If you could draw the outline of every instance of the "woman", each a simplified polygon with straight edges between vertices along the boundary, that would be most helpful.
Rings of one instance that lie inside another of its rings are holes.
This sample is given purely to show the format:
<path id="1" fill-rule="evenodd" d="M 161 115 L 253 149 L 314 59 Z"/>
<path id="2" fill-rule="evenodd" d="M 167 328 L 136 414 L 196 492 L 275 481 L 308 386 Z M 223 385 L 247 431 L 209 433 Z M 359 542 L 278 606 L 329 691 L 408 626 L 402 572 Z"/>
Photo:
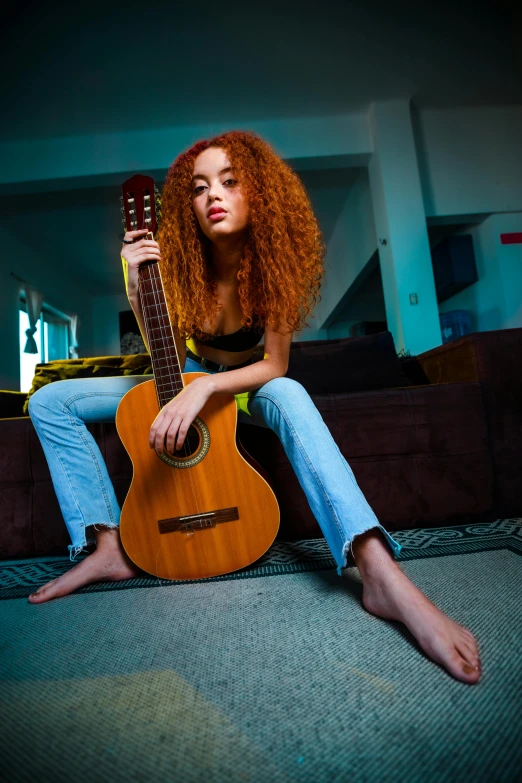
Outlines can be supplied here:
<path id="1" fill-rule="evenodd" d="M 150 430 L 149 447 L 171 452 L 182 447 L 188 428 L 212 394 L 235 393 L 239 409 L 239 420 L 274 430 L 278 434 L 338 565 L 339 575 L 350 550 L 363 582 L 363 606 L 376 616 L 405 623 L 429 657 L 446 668 L 453 677 L 469 684 L 477 682 L 482 670 L 474 636 L 439 610 L 405 575 L 394 558 L 401 548 L 377 520 L 309 395 L 299 383 L 285 377 L 292 334 L 302 327 L 317 298 L 324 254 L 321 235 L 302 182 L 265 142 L 252 133 L 234 131 L 197 144 L 176 159 L 169 171 L 162 199 L 163 220 L 157 242 L 144 238 L 145 231 L 126 232 L 122 252 L 129 300 L 147 340 L 138 295 L 138 268 L 146 259 L 159 261 L 181 365 L 185 370 L 207 373 L 187 386 L 160 411 Z M 62 511 L 72 539 L 71 560 L 94 536 L 97 546 L 91 555 L 29 597 L 33 604 L 68 594 L 88 582 L 127 579 L 139 573 L 122 548 L 118 533 L 119 508 L 101 455 L 84 422 L 114 420 L 117 404 L 126 391 L 145 377 L 64 380 L 44 387 L 31 397 L 30 412 L 45 451 Z M 252 364 L 251 356 L 264 331 L 264 360 Z"/>

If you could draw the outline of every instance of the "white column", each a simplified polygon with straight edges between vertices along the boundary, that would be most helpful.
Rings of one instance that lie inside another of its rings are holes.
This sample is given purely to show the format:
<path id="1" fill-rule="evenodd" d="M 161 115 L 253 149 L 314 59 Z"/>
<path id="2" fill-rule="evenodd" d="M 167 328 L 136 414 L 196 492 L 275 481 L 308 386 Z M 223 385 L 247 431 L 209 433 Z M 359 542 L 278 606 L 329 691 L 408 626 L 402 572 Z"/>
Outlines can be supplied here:
<path id="1" fill-rule="evenodd" d="M 415 355 L 442 343 L 437 301 L 417 159 L 409 103 L 408 99 L 373 103 L 368 114 L 374 149 L 368 168 L 369 173 L 388 327 L 392 333 L 397 351 L 404 349 Z"/>

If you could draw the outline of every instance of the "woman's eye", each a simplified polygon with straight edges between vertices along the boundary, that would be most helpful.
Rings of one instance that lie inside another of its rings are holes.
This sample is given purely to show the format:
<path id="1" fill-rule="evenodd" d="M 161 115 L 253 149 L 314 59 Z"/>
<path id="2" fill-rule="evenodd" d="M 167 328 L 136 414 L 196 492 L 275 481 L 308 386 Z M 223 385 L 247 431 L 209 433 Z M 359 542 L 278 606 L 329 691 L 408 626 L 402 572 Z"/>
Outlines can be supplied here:
<path id="1" fill-rule="evenodd" d="M 196 186 L 193 191 L 194 195 L 199 195 L 200 190 L 205 188 L 205 186 Z M 232 183 L 232 185 L 237 184 L 237 180 L 233 179 L 227 179 L 223 184 L 225 185 L 229 183 Z"/>

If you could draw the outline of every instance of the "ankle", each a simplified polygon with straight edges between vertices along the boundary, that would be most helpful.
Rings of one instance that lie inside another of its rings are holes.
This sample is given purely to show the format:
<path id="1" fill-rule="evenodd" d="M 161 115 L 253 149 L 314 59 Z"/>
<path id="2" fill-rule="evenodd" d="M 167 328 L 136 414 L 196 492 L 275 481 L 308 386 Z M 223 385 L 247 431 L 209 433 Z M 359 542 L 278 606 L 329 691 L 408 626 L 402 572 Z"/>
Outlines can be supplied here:
<path id="1" fill-rule="evenodd" d="M 110 528 L 105 526 L 96 526 L 94 529 L 94 533 L 96 540 L 96 550 L 121 549 L 121 543 L 120 539 L 119 528 L 115 527 Z"/>
<path id="2" fill-rule="evenodd" d="M 361 574 L 365 573 L 382 574 L 382 571 L 394 566 L 398 568 L 382 531 L 377 526 L 354 537 L 352 541 L 352 552 L 355 563 Z"/>

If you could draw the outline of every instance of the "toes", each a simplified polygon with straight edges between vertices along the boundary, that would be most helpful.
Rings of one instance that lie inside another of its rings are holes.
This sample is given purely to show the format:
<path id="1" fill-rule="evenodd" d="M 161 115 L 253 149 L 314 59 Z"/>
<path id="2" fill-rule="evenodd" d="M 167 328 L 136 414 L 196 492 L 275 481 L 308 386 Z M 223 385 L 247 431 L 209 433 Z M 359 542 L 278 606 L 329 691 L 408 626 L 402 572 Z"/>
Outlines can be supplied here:
<path id="1" fill-rule="evenodd" d="M 457 647 L 464 647 L 468 654 L 478 659 L 480 658 L 478 646 L 476 639 L 467 629 L 461 628 L 458 635 L 454 636 L 455 642 Z"/>
<path id="2" fill-rule="evenodd" d="M 47 599 L 47 595 L 46 591 L 42 588 L 36 592 L 28 596 L 28 600 L 33 603 L 38 603 L 43 601 Z"/>
<path id="3" fill-rule="evenodd" d="M 481 675 L 481 667 L 477 664 L 471 664 L 455 650 L 455 652 L 448 662 L 448 669 L 455 678 L 470 684 L 477 682 Z"/>
<path id="4" fill-rule="evenodd" d="M 461 631 L 472 643 L 476 645 L 476 640 L 474 636 L 468 629 L 461 626 L 460 627 Z"/>
<path id="5" fill-rule="evenodd" d="M 29 595 L 28 600 L 33 603 L 38 603 L 48 599 L 50 597 L 49 592 L 50 588 L 52 588 L 58 580 L 57 578 L 40 587 L 33 593 Z M 51 593 L 53 592 L 51 589 Z"/>
<path id="6" fill-rule="evenodd" d="M 456 633 L 455 638 L 457 639 L 467 646 L 475 650 L 479 649 L 478 648 L 477 643 L 473 636 L 471 637 L 461 632 L 457 634 Z"/>
<path id="7" fill-rule="evenodd" d="M 457 650 L 466 663 L 470 664 L 473 667 L 480 666 L 480 659 L 477 651 L 475 647 L 466 642 L 464 642 L 460 641 L 455 642 L 455 646 Z"/>
<path id="8" fill-rule="evenodd" d="M 45 592 L 42 587 L 41 589 L 40 589 L 36 592 L 29 595 L 28 598 L 29 602 L 33 603 L 37 603 L 42 602 L 46 597 Z"/>

